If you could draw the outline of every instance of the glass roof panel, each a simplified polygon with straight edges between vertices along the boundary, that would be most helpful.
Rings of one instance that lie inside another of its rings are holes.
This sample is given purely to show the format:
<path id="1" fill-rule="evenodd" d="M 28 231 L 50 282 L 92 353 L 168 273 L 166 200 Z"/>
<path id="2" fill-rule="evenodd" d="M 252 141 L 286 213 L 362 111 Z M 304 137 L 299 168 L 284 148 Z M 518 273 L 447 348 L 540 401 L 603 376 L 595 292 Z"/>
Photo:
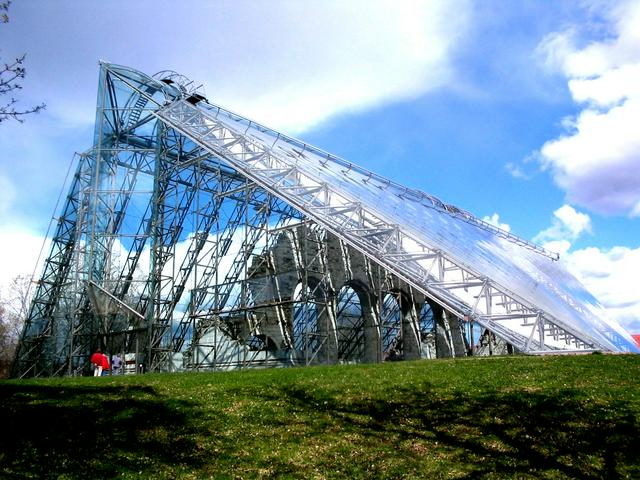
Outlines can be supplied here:
<path id="1" fill-rule="evenodd" d="M 260 143 L 295 160 L 299 169 L 320 182 L 329 184 L 342 195 L 354 201 L 359 201 L 388 221 L 400 225 L 403 230 L 432 248 L 440 250 L 459 265 L 489 278 L 504 289 L 550 315 L 569 330 L 581 331 L 613 351 L 639 351 L 629 333 L 610 317 L 602 306 L 566 269 L 562 263 L 553 259 L 541 248 L 486 224 L 466 212 L 445 204 L 426 193 L 407 188 L 302 142 L 288 137 L 213 105 L 202 102 L 197 106 L 214 114 L 218 120 L 254 139 Z"/>

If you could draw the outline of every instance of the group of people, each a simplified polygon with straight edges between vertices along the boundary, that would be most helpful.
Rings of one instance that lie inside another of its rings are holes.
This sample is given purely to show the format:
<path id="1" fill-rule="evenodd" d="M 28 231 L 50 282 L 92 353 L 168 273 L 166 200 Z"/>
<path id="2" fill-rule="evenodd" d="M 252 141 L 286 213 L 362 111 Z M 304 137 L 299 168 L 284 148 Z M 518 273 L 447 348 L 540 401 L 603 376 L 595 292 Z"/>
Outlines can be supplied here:
<path id="1" fill-rule="evenodd" d="M 91 356 L 90 361 L 94 368 L 94 376 L 102 376 L 109 375 L 110 369 L 113 375 L 118 375 L 122 373 L 122 358 L 117 354 L 113 356 L 111 364 L 110 365 L 109 358 L 101 349 L 97 349 L 95 353 Z"/>

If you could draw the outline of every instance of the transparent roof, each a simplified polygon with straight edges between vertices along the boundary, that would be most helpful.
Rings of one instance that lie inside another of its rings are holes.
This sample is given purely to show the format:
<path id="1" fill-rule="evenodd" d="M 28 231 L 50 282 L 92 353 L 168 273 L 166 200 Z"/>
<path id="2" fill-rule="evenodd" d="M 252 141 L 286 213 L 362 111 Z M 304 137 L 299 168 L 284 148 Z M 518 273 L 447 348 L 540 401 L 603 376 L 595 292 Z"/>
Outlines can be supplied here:
<path id="1" fill-rule="evenodd" d="M 467 212 L 445 204 L 428 194 L 405 187 L 304 143 L 262 126 L 211 104 L 201 103 L 198 107 L 215 111 L 216 119 L 226 124 L 232 129 L 239 130 L 272 149 L 296 159 L 297 168 L 320 182 L 328 183 L 346 197 L 360 202 L 401 227 L 431 247 L 443 252 L 458 264 L 489 278 L 498 285 L 552 316 L 562 325 L 571 330 L 583 332 L 600 344 L 614 351 L 639 351 L 628 332 L 609 316 L 604 308 L 564 266 L 555 255 L 531 243 L 488 225 Z"/>
<path id="2" fill-rule="evenodd" d="M 391 223 L 395 223 L 412 238 L 416 238 L 429 247 L 442 252 L 461 266 L 488 278 L 506 292 L 551 316 L 556 323 L 569 331 L 580 332 L 600 345 L 613 351 L 639 351 L 630 334 L 611 318 L 605 309 L 553 255 L 536 245 L 489 225 L 466 212 L 446 204 L 423 192 L 405 187 L 305 143 L 282 134 L 207 102 L 203 101 L 196 104 L 198 109 L 234 130 L 277 153 L 283 154 L 296 163 L 297 169 L 319 182 L 328 184 L 346 198 L 360 203 Z M 144 84 L 150 82 L 159 86 L 159 81 L 125 67 L 117 67 L 118 72 Z M 162 85 L 167 98 L 179 94 L 170 86 Z M 509 327 L 517 331 L 517 325 Z"/>

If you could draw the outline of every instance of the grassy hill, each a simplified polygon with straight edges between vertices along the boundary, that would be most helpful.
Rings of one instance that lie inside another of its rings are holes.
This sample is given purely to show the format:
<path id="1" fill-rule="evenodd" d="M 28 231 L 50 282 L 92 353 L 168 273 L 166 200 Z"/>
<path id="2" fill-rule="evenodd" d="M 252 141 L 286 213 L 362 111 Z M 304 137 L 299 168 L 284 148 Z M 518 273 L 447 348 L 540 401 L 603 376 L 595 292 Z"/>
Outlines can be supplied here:
<path id="1" fill-rule="evenodd" d="M 588 355 L 584 356 L 476 358 L 367 365 L 259 370 L 225 373 L 149 374 L 140 376 L 12 381 L 0 381 L 0 478 L 370 478 L 640 478 L 640 356 Z"/>

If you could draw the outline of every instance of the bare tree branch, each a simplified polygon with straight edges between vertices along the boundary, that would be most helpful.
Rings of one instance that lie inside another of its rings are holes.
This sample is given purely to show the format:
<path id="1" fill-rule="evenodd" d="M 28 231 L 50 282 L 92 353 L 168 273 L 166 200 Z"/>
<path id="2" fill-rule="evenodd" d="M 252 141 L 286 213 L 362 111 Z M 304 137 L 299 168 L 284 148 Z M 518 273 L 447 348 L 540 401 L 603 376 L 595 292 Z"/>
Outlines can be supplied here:
<path id="1" fill-rule="evenodd" d="M 0 2 L 0 23 L 8 23 L 9 19 L 8 14 L 7 14 L 9 6 L 12 2 L 9 0 L 4 2 Z"/>
<path id="2" fill-rule="evenodd" d="M 9 101 L 0 102 L 0 123 L 9 119 L 13 119 L 21 123 L 24 121 L 23 116 L 39 112 L 47 106 L 44 103 L 24 109 L 16 109 L 17 99 L 13 97 L 13 93 L 22 89 L 21 81 L 24 79 L 26 72 L 24 65 L 26 53 L 11 63 L 4 63 L 0 70 L 0 97 L 9 94 L 12 96 Z M 10 20 L 7 13 L 10 5 L 11 1 L 0 2 L 0 23 L 6 23 Z"/>

